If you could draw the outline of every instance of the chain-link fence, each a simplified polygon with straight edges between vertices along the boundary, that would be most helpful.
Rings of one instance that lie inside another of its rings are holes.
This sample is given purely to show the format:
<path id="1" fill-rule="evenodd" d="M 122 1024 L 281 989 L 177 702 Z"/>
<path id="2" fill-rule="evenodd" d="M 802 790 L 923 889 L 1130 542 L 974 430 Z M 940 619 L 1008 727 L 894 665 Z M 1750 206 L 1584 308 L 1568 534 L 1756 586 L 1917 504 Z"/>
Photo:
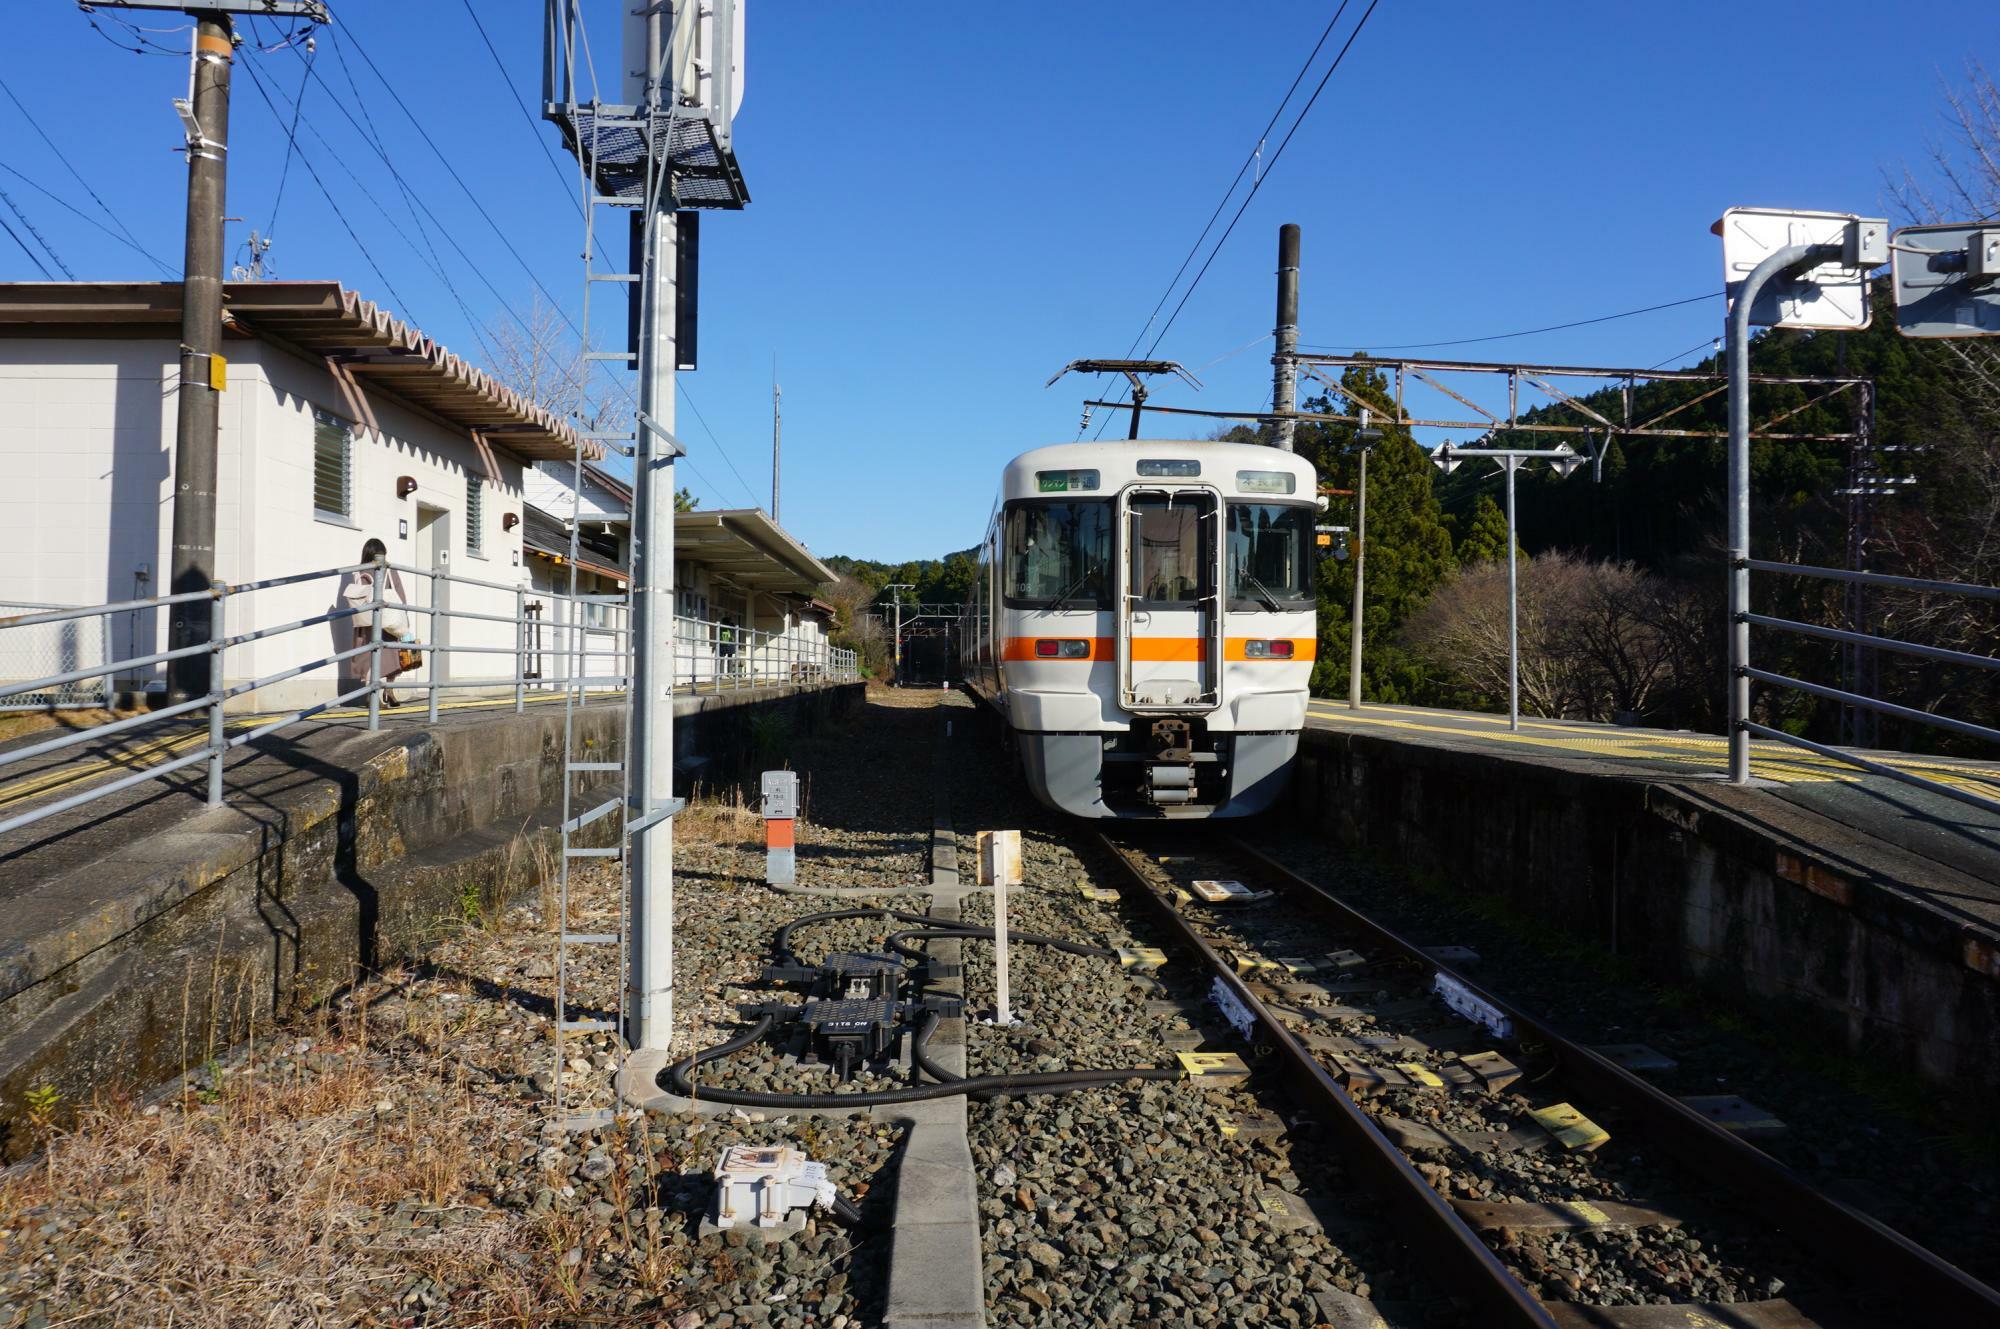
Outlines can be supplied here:
<path id="1" fill-rule="evenodd" d="M 0 686 L 102 667 L 112 661 L 110 650 L 111 618 L 103 617 L 30 625 L 0 634 Z M 108 707 L 111 700 L 112 678 L 101 673 L 26 693 L 0 693 L 0 711 L 30 710 L 50 708 Z M 15 617 L 71 606 L 0 601 L 0 627 Z"/>

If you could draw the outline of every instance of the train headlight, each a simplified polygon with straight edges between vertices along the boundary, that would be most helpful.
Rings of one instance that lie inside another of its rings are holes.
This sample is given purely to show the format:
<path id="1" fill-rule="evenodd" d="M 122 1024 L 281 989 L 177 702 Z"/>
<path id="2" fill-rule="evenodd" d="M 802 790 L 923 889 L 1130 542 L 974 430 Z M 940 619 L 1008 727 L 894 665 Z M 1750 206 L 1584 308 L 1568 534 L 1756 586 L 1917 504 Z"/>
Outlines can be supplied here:
<path id="1" fill-rule="evenodd" d="M 1083 639 L 1038 639 L 1035 643 L 1035 654 L 1037 658 L 1076 659 L 1087 658 L 1089 654 L 1089 642 Z"/>
<path id="2" fill-rule="evenodd" d="M 1244 654 L 1246 659 L 1290 659 L 1294 653 L 1294 643 L 1288 639 L 1265 640 L 1261 639 L 1250 639 L 1245 642 Z"/>

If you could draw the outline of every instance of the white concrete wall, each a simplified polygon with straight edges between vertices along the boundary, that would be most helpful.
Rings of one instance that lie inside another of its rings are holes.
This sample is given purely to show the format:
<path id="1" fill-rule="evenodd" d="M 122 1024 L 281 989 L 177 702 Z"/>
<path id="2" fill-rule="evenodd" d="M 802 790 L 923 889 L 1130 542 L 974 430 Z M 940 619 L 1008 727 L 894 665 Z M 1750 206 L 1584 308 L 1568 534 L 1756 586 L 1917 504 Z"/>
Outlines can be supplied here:
<path id="1" fill-rule="evenodd" d="M 343 386 L 324 366 L 261 343 L 231 342 L 228 385 L 220 416 L 216 575 L 233 585 L 356 563 L 366 537 L 382 538 L 394 563 L 415 563 L 419 504 L 443 509 L 452 523 L 448 570 L 510 588 L 528 582 L 519 562 L 520 526 L 503 532 L 502 514 L 521 512 L 522 463 L 474 444 L 466 433 L 382 396 Z M 0 339 L 0 519 L 18 556 L 0 561 L 0 599 L 87 605 L 163 593 L 170 541 L 176 369 L 173 344 L 166 341 Z M 352 522 L 316 517 L 312 501 L 313 407 L 354 422 Z M 326 579 L 232 597 L 228 621 L 232 633 L 306 618 L 339 606 L 337 583 Z M 322 659 L 340 644 L 332 624 L 231 648 L 224 674 L 233 683 Z M 458 679 L 511 677 L 515 671 L 512 625 L 459 620 L 440 635 L 454 645 L 506 647 L 507 654 L 457 656 L 443 672 Z M 292 708 L 336 695 L 336 673 L 324 667 L 243 698 L 254 709 Z M 164 648 L 166 615 L 148 611 L 118 617 L 112 638 L 116 657 Z M 454 610 L 514 615 L 513 590 L 454 585 L 442 603 Z M 463 524 L 467 473 L 485 476 L 484 558 L 468 554 Z M 417 603 L 430 604 L 428 579 L 403 577 Z M 404 474 L 417 479 L 417 493 L 399 501 L 395 481 Z"/>

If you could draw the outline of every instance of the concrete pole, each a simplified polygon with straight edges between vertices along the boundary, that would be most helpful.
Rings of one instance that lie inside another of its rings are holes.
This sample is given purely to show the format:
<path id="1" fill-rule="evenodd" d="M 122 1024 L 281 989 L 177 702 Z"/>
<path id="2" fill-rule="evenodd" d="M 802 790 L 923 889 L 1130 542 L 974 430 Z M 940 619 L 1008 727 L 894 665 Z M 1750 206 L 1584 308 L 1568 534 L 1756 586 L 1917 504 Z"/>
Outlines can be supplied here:
<path id="1" fill-rule="evenodd" d="M 776 381 L 774 360 L 773 404 L 773 445 L 771 515 L 774 524 L 779 523 L 780 491 L 781 419 L 781 388 Z"/>
<path id="2" fill-rule="evenodd" d="M 1289 452 L 1294 450 L 1296 394 L 1300 244 L 1300 227 L 1296 224 L 1285 224 L 1280 228 L 1277 285 L 1274 367 L 1273 410 L 1282 417 L 1276 424 L 1277 446 Z"/>
<path id="3" fill-rule="evenodd" d="M 650 425 L 672 432 L 675 418 L 676 221 L 669 189 L 645 220 L 638 372 L 640 421 L 636 430 L 632 544 L 632 746 L 627 819 L 634 822 L 673 798 L 674 451 Z M 635 1051 L 665 1052 L 672 1036 L 674 981 L 674 902 L 672 818 L 663 818 L 633 835 L 629 849 L 631 864 L 627 1044 Z M 651 70 L 661 67 L 657 54 L 672 35 L 656 11 L 646 19 L 643 50 L 625 52 L 627 66 Z M 648 99 L 661 94 L 649 86 Z"/>
<path id="4" fill-rule="evenodd" d="M 1501 458 L 1504 472 L 1507 531 L 1508 610 L 1509 730 L 1519 732 L 1518 666 L 1518 599 L 1516 537 L 1515 475 L 1519 462 L 1515 456 L 1508 455 Z"/>
<path id="5" fill-rule="evenodd" d="M 901 610 L 900 593 L 894 597 L 895 612 L 894 619 L 893 659 L 895 682 L 899 687 L 902 681 L 900 669 L 901 655 Z"/>
<path id="6" fill-rule="evenodd" d="M 214 361 L 221 348 L 223 243 L 232 42 L 231 18 L 218 11 L 197 11 L 192 108 L 201 139 L 187 147 L 188 176 L 182 296 L 182 322 L 169 589 L 174 594 L 206 590 L 214 580 L 219 393 L 212 385 Z M 208 692 L 211 657 L 195 653 L 168 664 L 168 701 L 180 703 Z M 170 647 L 178 649 L 206 639 L 208 607 L 199 600 L 172 605 L 170 616 Z"/>
<path id="7" fill-rule="evenodd" d="M 1351 710 L 1361 710 L 1362 666 L 1364 635 L 1365 563 L 1367 546 L 1366 523 L 1367 466 L 1370 449 L 1360 450 L 1355 549 L 1355 566 L 1350 637 L 1350 666 L 1349 705 Z"/>

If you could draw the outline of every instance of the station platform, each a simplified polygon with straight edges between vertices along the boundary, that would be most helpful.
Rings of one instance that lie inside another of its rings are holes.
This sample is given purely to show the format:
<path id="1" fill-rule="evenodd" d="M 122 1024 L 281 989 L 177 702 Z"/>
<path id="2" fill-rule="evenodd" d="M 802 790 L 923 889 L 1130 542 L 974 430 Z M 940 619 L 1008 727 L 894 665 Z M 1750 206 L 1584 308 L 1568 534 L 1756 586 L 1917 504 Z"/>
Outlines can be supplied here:
<path id="1" fill-rule="evenodd" d="M 28 1086 L 159 1082 L 176 1072 L 179 1049 L 162 1032 L 183 1027 L 189 975 L 227 975 L 245 1010 L 275 1011 L 323 997 L 361 970 L 418 949 L 443 921 L 494 906 L 539 876 L 558 849 L 566 763 L 561 695 L 515 710 L 512 696 L 442 705 L 435 725 L 421 703 L 385 711 L 381 729 L 368 730 L 365 712 L 330 711 L 234 749 L 224 763 L 225 806 L 207 808 L 205 761 L 0 834 L 0 1098 L 17 1104 Z M 770 715 L 788 730 L 803 730 L 859 701 L 861 684 L 776 685 L 677 696 L 676 751 L 748 758 L 752 722 Z M 206 724 L 87 740 L 0 783 L 0 819 L 87 791 L 183 753 L 202 750 Z M 608 694 L 575 711 L 574 748 L 615 757 L 624 743 L 625 705 Z M 575 797 L 616 797 L 615 777 L 574 778 Z M 712 782 L 743 774 L 719 758 L 687 769 Z M 50 730 L 15 737 L 0 752 L 47 740 Z M 257 717 L 231 717 L 231 734 L 256 726 Z"/>
<path id="2" fill-rule="evenodd" d="M 1504 895 L 1514 905 L 1602 943 L 1664 978 L 1717 982 L 1754 996 L 1791 999 L 1853 1051 L 1884 1057 L 1943 1085 L 2000 1084 L 2000 811 L 1989 811 L 1779 744 L 1754 743 L 1750 784 L 1726 782 L 1726 740 L 1715 735 L 1525 718 L 1513 732 L 1502 715 L 1314 699 L 1310 706 L 1298 797 L 1316 813 L 1332 813 L 1341 838 L 1390 855 L 1421 875 Z M 1869 751 L 1870 759 L 2000 800 L 2000 765 Z"/>
<path id="3" fill-rule="evenodd" d="M 1504 715 L 1428 708 L 1370 705 L 1354 712 L 1344 704 L 1315 699 L 1309 706 L 1309 724 L 1321 728 L 1383 733 L 1401 741 L 1506 754 L 1513 758 L 1620 778 L 1702 786 L 1705 792 L 1827 843 L 1846 840 L 1855 854 L 1889 863 L 1910 855 L 1911 889 L 1925 890 L 1921 875 L 1943 869 L 1965 878 L 1941 895 L 2000 930 L 2000 810 L 1983 812 L 1969 805 L 1779 743 L 1752 742 L 1751 786 L 1736 789 L 1726 783 L 1727 742 L 1718 735 L 1523 717 L 1518 732 L 1509 730 Z M 2000 801 L 2000 764 L 1857 749 L 1862 756 L 1897 769 Z"/>

